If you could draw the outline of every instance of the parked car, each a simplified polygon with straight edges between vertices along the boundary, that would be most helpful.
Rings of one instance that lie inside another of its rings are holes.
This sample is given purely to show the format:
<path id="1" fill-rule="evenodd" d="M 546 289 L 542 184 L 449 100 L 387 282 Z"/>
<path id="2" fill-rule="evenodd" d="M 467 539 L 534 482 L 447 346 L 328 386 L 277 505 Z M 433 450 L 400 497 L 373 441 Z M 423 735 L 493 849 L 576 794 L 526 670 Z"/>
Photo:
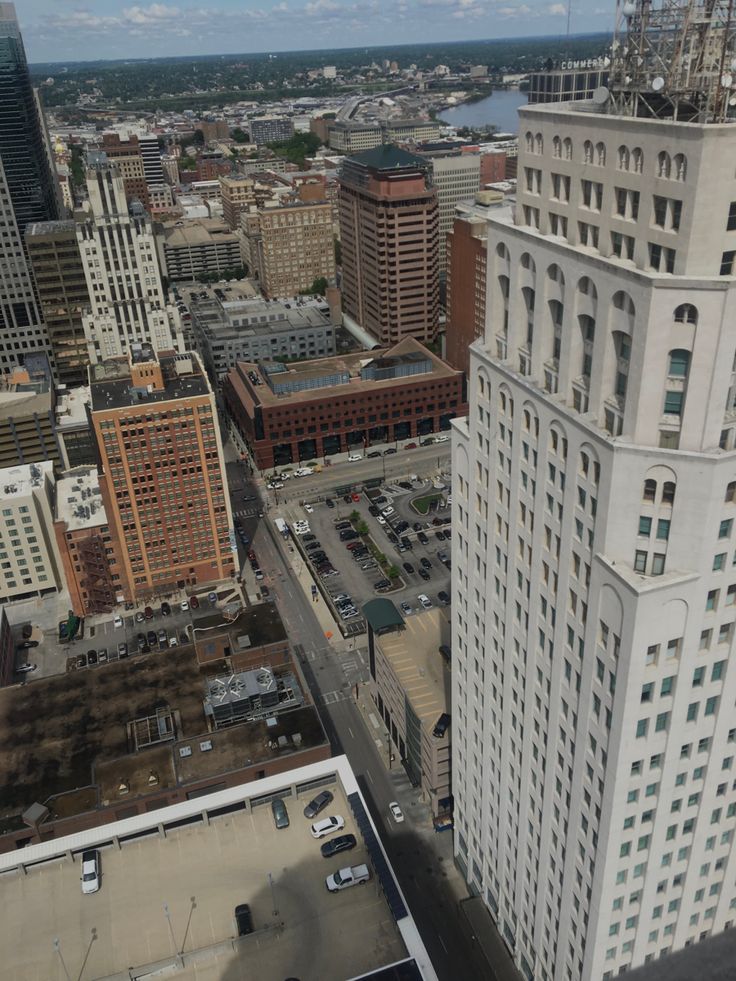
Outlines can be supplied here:
<path id="1" fill-rule="evenodd" d="M 402 811 L 397 801 L 393 801 L 389 803 L 389 808 L 391 815 L 393 819 L 396 823 L 404 823 L 404 816 Z"/>
<path id="2" fill-rule="evenodd" d="M 360 454 L 354 454 L 352 453 L 348 455 L 348 462 L 357 462 L 361 460 L 362 458 Z"/>
<path id="3" fill-rule="evenodd" d="M 153 619 L 154 613 L 153 609 L 148 605 L 144 610 L 144 618 L 147 620 Z"/>
<path id="4" fill-rule="evenodd" d="M 380 451 L 372 451 L 367 454 L 367 458 L 371 459 L 378 458 L 382 455 Z"/>
<path id="5" fill-rule="evenodd" d="M 128 645 L 124 642 L 120 642 L 118 645 L 118 657 L 123 658 L 128 656 Z"/>
<path id="6" fill-rule="evenodd" d="M 396 454 L 398 450 L 394 447 L 390 447 L 383 451 L 383 455 L 389 455 Z"/>
<path id="7" fill-rule="evenodd" d="M 420 564 L 426 569 L 430 569 L 432 566 L 431 560 L 426 557 L 420 557 Z"/>
<path id="8" fill-rule="evenodd" d="M 311 833 L 313 837 L 318 839 L 326 836 L 334 832 L 343 829 L 345 824 L 343 817 L 339 815 L 332 815 L 311 825 Z"/>
<path id="9" fill-rule="evenodd" d="M 422 531 L 420 531 L 417 536 L 418 540 L 421 544 L 426 546 L 429 542 L 428 536 Z"/>
<path id="10" fill-rule="evenodd" d="M 448 554 L 446 552 L 442 551 L 438 551 L 437 553 L 437 557 L 443 564 L 447 562 L 448 558 Z"/>
<path id="11" fill-rule="evenodd" d="M 377 568 L 377 564 L 374 559 L 363 563 L 360 567 L 362 571 L 370 571 Z"/>
<path id="12" fill-rule="evenodd" d="M 406 615 L 410 615 L 413 611 L 413 609 L 409 603 L 404 600 L 400 605 L 401 611 Z"/>
<path id="13" fill-rule="evenodd" d="M 335 503 L 333 499 L 329 498 L 328 497 L 325 501 L 326 506 L 330 509 L 334 509 L 335 507 Z"/>
<path id="14" fill-rule="evenodd" d="M 136 623 L 141 623 L 144 621 L 145 617 L 143 612 L 138 610 L 135 614 L 135 619 Z"/>
<path id="15" fill-rule="evenodd" d="M 81 861 L 82 869 L 81 881 L 83 894 L 93 894 L 99 890 L 101 877 L 100 870 L 100 852 L 96 849 L 91 849 L 83 852 Z"/>
<path id="16" fill-rule="evenodd" d="M 430 581 L 431 576 L 427 569 L 420 567 L 417 571 L 421 579 L 426 582 Z"/>
<path id="17" fill-rule="evenodd" d="M 443 738 L 450 724 L 450 715 L 447 713 L 442 713 L 434 727 L 433 732 L 433 736 L 436 738 Z"/>
<path id="18" fill-rule="evenodd" d="M 418 599 L 424 609 L 429 609 L 433 606 L 431 599 L 425 594 L 419 594 Z"/>
<path id="19" fill-rule="evenodd" d="M 173 647 L 178 646 L 178 639 L 175 631 L 171 631 L 168 636 L 168 646 Z"/>
<path id="20" fill-rule="evenodd" d="M 445 591 L 443 590 L 438 593 L 438 600 L 444 605 L 450 605 L 451 601 L 450 595 Z"/>
<path id="21" fill-rule="evenodd" d="M 445 539 L 445 534 L 443 530 L 440 529 L 436 530 L 435 535 L 436 539 L 440 541 L 444 541 Z"/>
<path id="22" fill-rule="evenodd" d="M 353 551 L 362 547 L 365 547 L 362 541 L 351 541 L 346 546 L 346 550 Z"/>
<path id="23" fill-rule="evenodd" d="M 391 585 L 390 579 L 384 578 L 374 582 L 373 586 L 375 590 L 380 590 L 389 588 Z"/>
<path id="24" fill-rule="evenodd" d="M 154 648 L 157 646 L 157 636 L 155 631 L 152 630 L 147 632 L 146 640 L 149 647 Z"/>
<path id="25" fill-rule="evenodd" d="M 363 884 L 370 880 L 370 873 L 367 866 L 365 864 L 352 867 L 347 867 L 338 871 L 327 877 L 325 881 L 328 891 L 334 892 L 359 884 Z"/>
<path id="26" fill-rule="evenodd" d="M 335 523 L 335 529 L 339 531 L 351 529 L 351 522 L 348 520 L 343 520 Z"/>
<path id="27" fill-rule="evenodd" d="M 87 660 L 89 665 L 96 665 L 98 661 L 98 657 L 96 649 L 92 649 L 87 652 Z"/>
<path id="28" fill-rule="evenodd" d="M 351 541 L 360 537 L 357 532 L 353 530 L 344 530 L 346 531 L 341 531 L 339 535 L 340 541 Z"/>
<path id="29" fill-rule="evenodd" d="M 416 571 L 415 570 L 414 566 L 410 563 L 408 562 L 404 562 L 403 564 L 403 568 L 408 574 L 412 574 Z"/>
<path id="30" fill-rule="evenodd" d="M 253 933 L 253 924 L 251 912 L 248 904 L 240 904 L 235 909 L 234 913 L 238 936 L 245 936 Z"/>
<path id="31" fill-rule="evenodd" d="M 446 661 L 451 662 L 451 649 L 449 645 L 444 644 L 439 646 L 439 652 L 443 657 Z"/>
<path id="32" fill-rule="evenodd" d="M 323 857 L 330 858 L 344 851 L 353 849 L 357 843 L 355 836 L 350 833 L 345 835 L 341 835 L 322 844 L 320 850 Z"/>
<path id="33" fill-rule="evenodd" d="M 180 607 L 181 612 L 187 612 L 189 609 L 190 605 L 186 600 L 181 602 Z"/>
<path id="34" fill-rule="evenodd" d="M 162 602 L 161 607 L 161 613 L 163 616 L 167 616 L 171 614 L 171 608 L 169 602 Z"/>
<path id="35" fill-rule="evenodd" d="M 16 673 L 29 673 L 33 672 L 37 670 L 37 664 L 26 663 L 19 666 L 15 669 Z"/>
<path id="36" fill-rule="evenodd" d="M 370 505 L 368 509 L 370 515 L 377 517 L 380 515 L 380 509 L 375 505 Z"/>
<path id="37" fill-rule="evenodd" d="M 303 813 L 305 817 L 311 820 L 324 810 L 334 799 L 333 794 L 327 790 L 322 791 L 305 806 Z"/>
<path id="38" fill-rule="evenodd" d="M 281 798 L 276 798 L 271 802 L 272 806 L 272 812 L 276 828 L 281 829 L 287 828 L 290 824 L 287 809 L 284 800 Z"/>
<path id="39" fill-rule="evenodd" d="M 115 629 L 119 629 L 123 627 L 123 618 L 118 614 L 114 616 L 113 625 Z"/>
<path id="40" fill-rule="evenodd" d="M 407 450 L 417 448 L 417 443 L 415 442 L 411 442 L 406 444 L 404 448 Z"/>
<path id="41" fill-rule="evenodd" d="M 199 606 L 199 602 L 197 596 L 193 595 L 189 597 L 189 604 L 192 609 L 197 609 Z"/>
<path id="42" fill-rule="evenodd" d="M 212 606 L 216 605 L 218 598 L 216 592 L 213 591 L 208 594 L 208 600 Z"/>
<path id="43" fill-rule="evenodd" d="M 158 640 L 159 646 L 163 649 L 168 648 L 168 639 L 166 630 L 162 628 L 158 632 Z"/>
<path id="44" fill-rule="evenodd" d="M 406 536 L 402 536 L 400 540 L 401 544 L 405 550 L 413 550 L 413 546 L 410 539 Z"/>

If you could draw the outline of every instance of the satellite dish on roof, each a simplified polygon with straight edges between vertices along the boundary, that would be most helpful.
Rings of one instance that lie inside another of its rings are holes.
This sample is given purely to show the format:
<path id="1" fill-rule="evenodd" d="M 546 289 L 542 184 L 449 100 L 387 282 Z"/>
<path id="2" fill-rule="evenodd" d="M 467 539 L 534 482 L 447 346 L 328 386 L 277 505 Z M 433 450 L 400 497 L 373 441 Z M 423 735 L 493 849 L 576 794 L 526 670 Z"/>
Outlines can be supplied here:
<path id="1" fill-rule="evenodd" d="M 610 95 L 609 89 L 605 86 L 599 86 L 594 91 L 592 95 L 592 100 L 595 105 L 602 106 L 606 104 L 609 99 Z"/>
<path id="2" fill-rule="evenodd" d="M 665 81 L 663 77 L 657 76 L 652 80 L 651 87 L 654 92 L 661 92 L 665 85 Z"/>

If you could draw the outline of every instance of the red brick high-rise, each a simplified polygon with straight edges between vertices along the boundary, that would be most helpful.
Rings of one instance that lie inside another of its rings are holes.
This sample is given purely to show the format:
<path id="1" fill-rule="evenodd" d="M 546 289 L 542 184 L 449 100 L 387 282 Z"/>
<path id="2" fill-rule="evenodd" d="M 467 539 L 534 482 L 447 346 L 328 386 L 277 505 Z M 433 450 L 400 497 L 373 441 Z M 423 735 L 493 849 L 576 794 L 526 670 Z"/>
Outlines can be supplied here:
<path id="1" fill-rule="evenodd" d="M 439 313 L 439 209 L 436 189 L 432 186 L 429 161 L 391 145 L 382 145 L 345 159 L 340 176 L 339 208 L 341 237 L 343 302 L 345 313 L 382 345 L 393 345 L 407 335 L 423 341 L 432 341 L 437 333 Z"/>
<path id="2" fill-rule="evenodd" d="M 99 458 L 100 486 L 120 576 L 120 590 L 125 600 L 151 597 L 194 585 L 221 580 L 236 575 L 231 535 L 232 519 L 215 400 L 205 374 L 195 354 L 156 353 L 149 345 L 133 345 L 129 361 L 118 359 L 91 366 L 91 417 Z"/>

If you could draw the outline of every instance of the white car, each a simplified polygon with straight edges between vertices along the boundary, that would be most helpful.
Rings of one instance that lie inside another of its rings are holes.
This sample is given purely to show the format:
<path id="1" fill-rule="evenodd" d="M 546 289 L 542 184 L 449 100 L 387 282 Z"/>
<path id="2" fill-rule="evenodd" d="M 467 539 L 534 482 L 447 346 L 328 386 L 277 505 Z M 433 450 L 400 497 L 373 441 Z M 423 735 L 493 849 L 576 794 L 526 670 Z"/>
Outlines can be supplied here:
<path id="1" fill-rule="evenodd" d="M 313 513 L 314 509 L 312 505 L 308 503 L 304 503 L 304 510 L 309 514 Z"/>
<path id="2" fill-rule="evenodd" d="M 114 623 L 114 629 L 121 629 L 123 626 L 123 619 L 121 615 L 118 614 L 114 616 L 113 625 Z"/>
<path id="3" fill-rule="evenodd" d="M 448 441 L 451 438 L 447 435 L 439 435 L 434 438 L 434 442 L 436 443 L 440 443 Z"/>
<path id="4" fill-rule="evenodd" d="M 83 894 L 91 894 L 97 892 L 100 887 L 100 874 L 99 851 L 95 849 L 82 852 L 82 875 L 81 877 Z"/>
<path id="5" fill-rule="evenodd" d="M 421 605 L 424 609 L 428 609 L 432 608 L 432 602 L 429 597 L 425 594 L 420 594 L 417 598 Z"/>
<path id="6" fill-rule="evenodd" d="M 389 517 L 395 513 L 395 509 L 391 506 L 386 506 L 388 507 L 383 508 L 381 512 L 384 517 Z"/>
<path id="7" fill-rule="evenodd" d="M 29 673 L 37 670 L 37 664 L 30 664 L 26 663 L 26 664 L 21 665 L 16 668 L 16 673 Z"/>
<path id="8" fill-rule="evenodd" d="M 402 811 L 397 801 L 389 802 L 389 807 L 391 815 L 393 819 L 396 823 L 403 823 L 405 819 Z"/>
<path id="9" fill-rule="evenodd" d="M 362 458 L 360 454 L 349 454 L 348 458 L 348 462 L 357 462 L 361 460 Z"/>
<path id="10" fill-rule="evenodd" d="M 338 815 L 334 815 L 323 819 L 315 823 L 311 827 L 311 833 L 314 838 L 319 839 L 344 828 L 345 824 L 343 817 Z"/>
<path id="11" fill-rule="evenodd" d="M 181 612 L 185 612 L 189 610 L 189 604 L 187 600 L 181 602 L 180 607 Z"/>
<path id="12" fill-rule="evenodd" d="M 385 525 L 386 523 L 386 519 L 382 516 L 380 515 L 376 517 L 376 521 L 381 525 Z"/>

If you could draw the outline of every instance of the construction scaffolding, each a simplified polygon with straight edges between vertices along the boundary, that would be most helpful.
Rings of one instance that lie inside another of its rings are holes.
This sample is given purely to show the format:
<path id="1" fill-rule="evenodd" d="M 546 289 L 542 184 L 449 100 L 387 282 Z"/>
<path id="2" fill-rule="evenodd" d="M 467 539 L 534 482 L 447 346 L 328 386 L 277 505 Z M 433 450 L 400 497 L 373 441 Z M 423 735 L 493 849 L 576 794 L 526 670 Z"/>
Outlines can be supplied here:
<path id="1" fill-rule="evenodd" d="M 599 100 L 611 114 L 706 123 L 721 123 L 736 119 L 736 0 L 618 0 L 616 29 L 612 51 L 612 64 L 609 77 L 609 91 L 600 91 Z"/>

